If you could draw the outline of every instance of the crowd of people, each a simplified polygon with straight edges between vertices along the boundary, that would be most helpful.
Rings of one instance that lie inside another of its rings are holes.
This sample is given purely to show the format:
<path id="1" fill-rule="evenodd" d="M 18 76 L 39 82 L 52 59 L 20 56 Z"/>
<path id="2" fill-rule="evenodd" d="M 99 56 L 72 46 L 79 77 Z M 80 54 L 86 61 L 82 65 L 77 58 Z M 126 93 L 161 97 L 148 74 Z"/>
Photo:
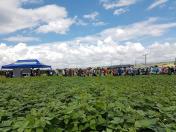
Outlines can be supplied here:
<path id="1" fill-rule="evenodd" d="M 169 67 L 168 65 L 167 67 L 165 66 L 161 67 L 157 66 L 153 66 L 141 68 L 137 68 L 133 66 L 126 67 L 122 67 L 118 66 L 119 67 L 106 67 L 90 68 L 92 67 L 86 68 L 71 68 L 52 70 L 38 70 L 40 69 L 33 70 L 31 69 L 28 76 L 39 76 L 44 75 L 51 76 L 55 75 L 68 77 L 66 76 L 78 76 L 82 77 L 91 76 L 105 76 L 109 75 L 116 76 L 124 76 L 129 75 L 127 76 L 145 75 L 159 74 L 166 75 L 176 75 L 176 66 Z M 1 73 L 1 75 L 5 75 L 8 78 L 12 78 L 13 76 L 13 71 L 5 71 Z M 23 72 L 21 72 L 22 76 L 24 75 Z"/>
<path id="2" fill-rule="evenodd" d="M 120 76 L 131 75 L 129 76 L 142 75 L 161 74 L 167 74 L 169 75 L 176 74 L 176 66 L 174 67 L 162 67 L 154 66 L 143 68 L 136 68 L 132 66 L 130 67 L 126 67 L 108 68 L 92 68 L 80 69 L 82 68 L 68 69 L 58 70 L 56 74 L 58 75 L 69 76 L 83 76 L 81 77 L 90 76 L 108 76 L 106 75 Z"/>
<path id="3" fill-rule="evenodd" d="M 47 70 L 33 69 L 28 69 L 31 71 L 26 72 L 26 71 L 22 69 L 21 71 L 20 69 L 20 73 L 19 77 L 31 76 L 32 77 L 44 75 L 44 74 L 48 76 L 52 76 L 54 73 L 55 72 L 51 70 Z M 3 75 L 8 78 L 13 78 L 14 76 L 13 70 L 6 70 L 8 71 L 4 71 L 0 73 L 0 75 Z"/>

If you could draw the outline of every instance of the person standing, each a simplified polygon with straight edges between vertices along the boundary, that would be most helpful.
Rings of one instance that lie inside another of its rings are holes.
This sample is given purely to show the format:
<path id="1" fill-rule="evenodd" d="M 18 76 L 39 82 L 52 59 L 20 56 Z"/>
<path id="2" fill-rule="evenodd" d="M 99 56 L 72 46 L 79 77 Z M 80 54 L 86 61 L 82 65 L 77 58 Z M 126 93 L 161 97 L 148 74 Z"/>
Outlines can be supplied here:
<path id="1" fill-rule="evenodd" d="M 172 73 L 171 69 L 168 65 L 168 75 L 171 75 Z"/>
<path id="2" fill-rule="evenodd" d="M 176 65 L 174 68 L 174 74 L 176 74 Z"/>
<path id="3" fill-rule="evenodd" d="M 171 74 L 174 74 L 174 67 L 172 65 L 171 70 Z"/>

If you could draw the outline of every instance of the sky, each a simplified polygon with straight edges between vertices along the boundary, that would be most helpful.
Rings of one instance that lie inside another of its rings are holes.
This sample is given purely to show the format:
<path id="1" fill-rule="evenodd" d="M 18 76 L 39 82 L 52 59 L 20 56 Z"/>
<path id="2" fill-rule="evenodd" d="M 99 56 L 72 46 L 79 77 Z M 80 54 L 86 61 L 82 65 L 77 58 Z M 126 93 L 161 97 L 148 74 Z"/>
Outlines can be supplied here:
<path id="1" fill-rule="evenodd" d="M 0 66 L 13 62 L 19 59 L 37 59 L 42 62 L 51 65 L 55 68 L 87 67 L 92 66 L 100 66 L 124 64 L 144 63 L 144 54 L 147 54 L 147 63 L 169 61 L 173 61 L 176 56 L 176 0 L 71 0 L 0 0 Z"/>

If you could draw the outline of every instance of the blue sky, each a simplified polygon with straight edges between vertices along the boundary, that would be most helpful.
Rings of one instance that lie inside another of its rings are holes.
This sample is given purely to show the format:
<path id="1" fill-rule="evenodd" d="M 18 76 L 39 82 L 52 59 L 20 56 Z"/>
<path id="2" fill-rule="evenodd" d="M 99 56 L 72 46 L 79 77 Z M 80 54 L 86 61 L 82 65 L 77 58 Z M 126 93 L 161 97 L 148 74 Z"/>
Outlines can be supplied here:
<path id="1" fill-rule="evenodd" d="M 124 9 L 128 10 L 125 14 L 114 15 L 113 12 L 116 9 L 108 9 L 108 10 L 103 7 L 101 1 L 99 0 L 83 0 L 85 1 L 79 0 L 74 1 L 66 0 L 58 0 L 60 1 L 52 0 L 44 0 L 40 2 L 28 3 L 23 3 L 22 7 L 26 9 L 37 8 L 44 6 L 53 4 L 64 7 L 67 11 L 68 15 L 68 17 L 73 19 L 77 17 L 83 21 L 87 22 L 89 20 L 84 20 L 83 16 L 87 14 L 90 14 L 94 12 L 98 12 L 99 14 L 97 17 L 98 20 L 104 23 L 105 24 L 95 26 L 91 24 L 91 22 L 85 26 L 78 25 L 74 24 L 72 25 L 67 33 L 63 35 L 58 34 L 53 32 L 49 33 L 37 33 L 28 29 L 21 29 L 18 31 L 13 32 L 8 34 L 1 34 L 1 42 L 6 42 L 10 44 L 13 44 L 14 42 L 3 41 L 4 38 L 13 36 L 17 35 L 36 36 L 41 40 L 37 43 L 45 43 L 59 41 L 64 41 L 71 40 L 77 37 L 85 36 L 95 34 L 100 32 L 108 28 L 119 26 L 122 26 L 131 24 L 136 22 L 143 21 L 151 17 L 158 17 L 160 20 L 160 22 L 172 22 L 176 21 L 175 9 L 173 8 L 176 6 L 176 2 L 173 0 L 168 1 L 158 6 L 151 10 L 146 9 L 152 4 L 153 4 L 154 0 L 137 0 L 137 2 L 133 5 L 129 6 L 125 6 Z M 167 36 L 173 37 L 175 36 L 171 35 L 176 33 L 175 29 L 171 29 L 170 32 L 167 32 Z M 160 38 L 152 38 L 154 42 L 155 41 L 161 41 Z M 30 42 L 28 43 L 30 44 L 36 44 L 35 40 Z"/>
<path id="2" fill-rule="evenodd" d="M 57 63 L 61 63 L 67 67 L 71 65 L 82 66 L 81 64 L 84 63 L 84 66 L 93 65 L 98 65 L 102 55 L 106 58 L 113 55 L 107 51 L 105 53 L 103 48 L 112 48 L 116 48 L 114 54 L 117 58 L 110 57 L 105 63 L 101 63 L 101 65 L 108 65 L 110 60 L 115 60 L 114 63 L 119 63 L 123 61 L 119 60 L 121 53 L 118 53 L 119 48 L 123 47 L 124 51 L 123 54 L 128 58 L 135 52 L 141 52 L 134 56 L 133 60 L 137 58 L 142 63 L 141 53 L 148 49 L 156 51 L 152 48 L 157 45 L 161 48 L 169 43 L 168 50 L 164 57 L 160 60 L 157 60 L 156 53 L 151 53 L 151 62 L 156 61 L 164 61 L 170 58 L 174 58 L 175 54 L 176 53 L 170 54 L 170 50 L 175 46 L 176 28 L 176 0 L 77 0 L 73 1 L 67 0 L 1 0 L 0 5 L 0 46 L 5 48 L 7 50 L 2 52 L 13 52 L 14 58 L 10 57 L 13 55 L 5 55 L 5 57 L 1 57 L 1 63 L 10 62 L 19 59 L 35 57 L 44 61 L 44 62 L 48 61 L 53 65 L 57 67 Z M 76 52 L 67 57 L 73 59 L 65 61 L 64 52 L 59 50 L 54 52 L 52 49 L 54 45 L 61 46 L 67 48 L 68 54 L 72 51 Z M 91 53 L 89 51 L 93 45 L 95 50 L 97 48 L 102 52 L 97 58 L 91 58 L 92 54 L 99 54 L 95 51 Z M 86 55 L 79 58 L 73 57 L 76 53 L 81 55 L 85 53 Z M 46 47 L 47 51 L 39 50 L 35 50 L 39 47 L 41 48 Z M 50 55 L 46 56 L 49 51 L 53 53 L 54 57 Z M 21 52 L 25 52 L 29 52 L 22 56 L 21 57 Z M 32 54 L 31 47 L 36 52 Z M 90 63 L 87 63 L 82 60 L 89 60 Z M 15 50 L 24 50 L 19 53 Z M 126 54 L 128 50 L 133 52 Z M 129 63 L 125 60 L 123 60 L 124 63 Z M 82 48 L 87 48 L 86 52 Z M 55 57 L 55 61 L 50 59 Z M 75 50 L 79 48 L 79 52 Z"/>

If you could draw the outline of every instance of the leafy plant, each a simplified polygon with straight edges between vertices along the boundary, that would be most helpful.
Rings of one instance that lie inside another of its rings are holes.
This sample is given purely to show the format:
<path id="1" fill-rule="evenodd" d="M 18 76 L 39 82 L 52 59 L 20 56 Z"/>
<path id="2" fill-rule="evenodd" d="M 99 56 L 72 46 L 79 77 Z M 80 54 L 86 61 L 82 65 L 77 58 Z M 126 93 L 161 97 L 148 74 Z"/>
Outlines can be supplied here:
<path id="1" fill-rule="evenodd" d="M 87 77 L 83 78 L 79 77 L 43 77 L 11 79 L 0 78 L 0 132 L 46 132 L 98 132 L 176 132 L 176 89 L 175 84 L 176 76 L 148 76 L 126 77 L 115 77 L 109 76 L 107 77 Z"/>

